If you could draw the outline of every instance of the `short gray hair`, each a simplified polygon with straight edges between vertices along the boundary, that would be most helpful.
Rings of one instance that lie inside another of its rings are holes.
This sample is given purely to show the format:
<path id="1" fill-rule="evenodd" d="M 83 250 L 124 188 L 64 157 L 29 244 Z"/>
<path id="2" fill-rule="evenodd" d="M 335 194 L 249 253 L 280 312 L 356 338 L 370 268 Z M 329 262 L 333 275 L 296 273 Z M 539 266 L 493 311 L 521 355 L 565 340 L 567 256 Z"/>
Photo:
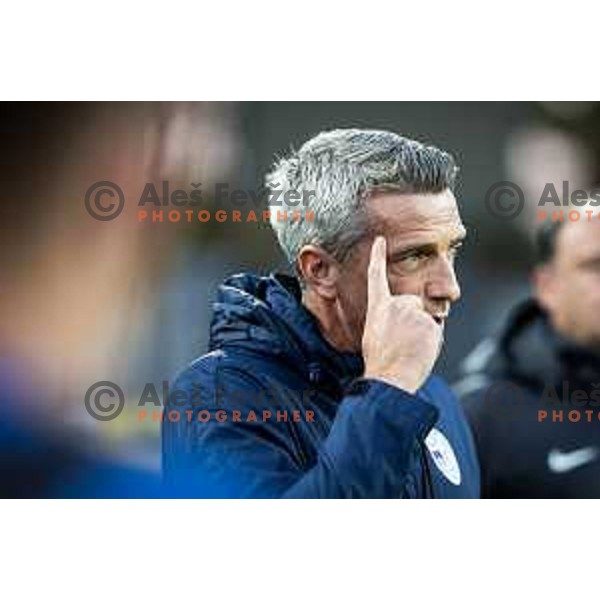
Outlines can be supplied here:
<path id="1" fill-rule="evenodd" d="M 270 223 L 286 256 L 294 265 L 302 247 L 308 244 L 318 245 L 340 261 L 345 260 L 352 249 L 367 233 L 368 225 L 365 208 L 365 199 L 377 192 L 422 193 L 438 193 L 453 187 L 458 169 L 453 158 L 449 153 L 387 131 L 348 129 L 340 129 L 318 134 L 289 156 L 278 160 L 266 179 L 267 189 L 311 195 L 310 205 L 304 208 L 314 212 L 314 221 L 303 218 L 297 221 L 279 221 L 274 210 L 271 216 Z"/>

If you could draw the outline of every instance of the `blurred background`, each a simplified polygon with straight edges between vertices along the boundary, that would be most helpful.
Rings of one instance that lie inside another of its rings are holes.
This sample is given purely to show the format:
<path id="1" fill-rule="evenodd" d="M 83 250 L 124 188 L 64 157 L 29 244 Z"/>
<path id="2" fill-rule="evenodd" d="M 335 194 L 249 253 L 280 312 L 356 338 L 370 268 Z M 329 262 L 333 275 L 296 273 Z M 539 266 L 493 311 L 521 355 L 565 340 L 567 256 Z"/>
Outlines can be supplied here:
<path id="1" fill-rule="evenodd" d="M 584 102 L 451 103 L 447 102 L 341 103 L 336 102 L 178 103 L 5 103 L 1 105 L 3 191 L 1 223 L 2 231 L 2 377 L 5 396 L 19 398 L 20 409 L 60 430 L 81 432 L 118 459 L 155 471 L 160 467 L 159 423 L 137 421 L 137 402 L 148 381 L 159 388 L 206 349 L 212 302 L 217 286 L 229 274 L 249 270 L 265 273 L 288 268 L 267 223 L 137 223 L 136 203 L 146 182 L 170 181 L 171 189 L 190 190 L 190 182 L 203 182 L 203 209 L 211 199 L 205 193 L 218 182 L 228 183 L 231 189 L 259 190 L 274 159 L 323 130 L 351 127 L 386 129 L 453 152 L 461 169 L 457 193 L 469 236 L 457 267 L 464 296 L 449 320 L 445 350 L 436 370 L 451 380 L 456 377 L 459 364 L 482 337 L 495 331 L 509 309 L 528 293 L 528 270 L 532 263 L 531 237 L 536 217 L 534 208 L 546 182 L 570 181 L 573 188 L 585 189 L 600 184 L 600 103 Z M 116 382 L 125 390 L 126 407 L 121 417 L 110 422 L 97 422 L 85 412 L 83 400 L 87 388 L 101 379 Z M 84 206 L 85 191 L 96 181 L 115 181 L 129 200 L 119 218 L 103 222 L 91 218 Z M 521 185 L 529 205 L 515 221 L 501 221 L 488 214 L 484 201 L 487 188 L 504 179 Z"/>

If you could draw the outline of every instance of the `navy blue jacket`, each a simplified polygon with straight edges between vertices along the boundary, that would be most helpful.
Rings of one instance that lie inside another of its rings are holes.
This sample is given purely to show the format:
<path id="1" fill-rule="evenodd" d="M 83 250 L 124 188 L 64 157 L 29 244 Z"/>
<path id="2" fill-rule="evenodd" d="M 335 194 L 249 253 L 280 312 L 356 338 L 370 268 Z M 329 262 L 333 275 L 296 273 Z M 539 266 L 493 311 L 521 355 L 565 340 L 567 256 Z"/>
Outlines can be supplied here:
<path id="1" fill-rule="evenodd" d="M 456 383 L 455 390 L 463 405 L 474 434 L 482 471 L 482 495 L 486 498 L 600 498 L 600 388 L 600 353 L 570 341 L 556 331 L 547 314 L 535 299 L 529 299 L 515 306 L 498 336 L 483 340 L 463 363 L 463 378 Z M 540 419 L 540 410 L 546 415 Z"/>
<path id="2" fill-rule="evenodd" d="M 472 438 L 459 404 L 444 381 L 434 376 L 414 395 L 377 380 L 361 379 L 364 368 L 361 356 L 337 351 L 321 336 L 316 318 L 300 303 L 300 289 L 296 279 L 282 275 L 261 278 L 250 275 L 237 275 L 226 281 L 219 289 L 211 329 L 209 353 L 196 360 L 177 379 L 163 419 L 163 466 L 168 483 L 182 486 L 185 495 L 228 497 L 350 498 L 479 497 L 479 471 Z M 233 420 L 234 409 L 242 417 L 238 423 Z"/>

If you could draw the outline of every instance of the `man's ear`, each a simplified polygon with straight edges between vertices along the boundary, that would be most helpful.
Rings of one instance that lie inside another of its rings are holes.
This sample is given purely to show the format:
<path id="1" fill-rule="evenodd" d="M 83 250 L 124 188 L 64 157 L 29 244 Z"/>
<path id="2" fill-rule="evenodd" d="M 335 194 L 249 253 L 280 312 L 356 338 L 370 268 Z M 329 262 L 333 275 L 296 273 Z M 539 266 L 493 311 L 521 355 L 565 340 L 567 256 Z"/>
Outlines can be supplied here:
<path id="1" fill-rule="evenodd" d="M 557 281 L 552 264 L 545 264 L 535 268 L 532 273 L 531 281 L 535 297 L 539 303 L 547 312 L 551 312 L 555 302 L 556 292 L 556 287 Z"/>
<path id="2" fill-rule="evenodd" d="M 325 299 L 334 300 L 338 297 L 337 287 L 339 283 L 340 273 L 339 263 L 328 253 L 320 247 L 313 245 L 306 245 L 300 251 L 297 261 L 297 268 L 307 287 L 309 286 L 314 292 Z"/>

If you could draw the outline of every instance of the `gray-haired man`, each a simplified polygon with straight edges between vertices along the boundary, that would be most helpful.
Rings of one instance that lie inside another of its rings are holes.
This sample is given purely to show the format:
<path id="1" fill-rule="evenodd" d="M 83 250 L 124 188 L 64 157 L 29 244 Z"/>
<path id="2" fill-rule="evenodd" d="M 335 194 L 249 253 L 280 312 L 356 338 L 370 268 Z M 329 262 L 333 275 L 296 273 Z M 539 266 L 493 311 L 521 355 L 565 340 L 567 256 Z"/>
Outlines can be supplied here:
<path id="1" fill-rule="evenodd" d="M 454 271 L 454 259 L 465 233 L 452 190 L 457 169 L 451 155 L 384 131 L 338 130 L 321 134 L 305 143 L 299 151 L 276 164 L 266 182 L 279 190 L 312 191 L 313 220 L 272 222 L 273 229 L 299 277 L 238 275 L 224 282 L 215 305 L 209 353 L 194 362 L 177 380 L 176 389 L 198 391 L 203 401 L 176 407 L 179 417 L 163 421 L 163 454 L 166 476 L 187 494 L 245 497 L 476 497 L 479 493 L 479 474 L 472 439 L 459 405 L 444 382 L 430 375 L 442 344 L 445 319 L 460 294 Z"/>

